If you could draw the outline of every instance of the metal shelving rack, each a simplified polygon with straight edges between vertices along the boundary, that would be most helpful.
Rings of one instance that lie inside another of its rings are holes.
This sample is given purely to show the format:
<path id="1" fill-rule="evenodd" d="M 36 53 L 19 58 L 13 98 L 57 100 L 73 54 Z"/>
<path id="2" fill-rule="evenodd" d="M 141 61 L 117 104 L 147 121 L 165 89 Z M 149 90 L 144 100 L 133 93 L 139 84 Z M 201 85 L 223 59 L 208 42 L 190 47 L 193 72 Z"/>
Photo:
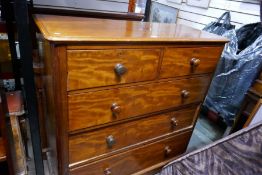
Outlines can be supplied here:
<path id="1" fill-rule="evenodd" d="M 32 57 L 33 45 L 35 40 L 34 32 L 32 36 L 33 28 L 32 19 L 30 10 L 32 6 L 32 1 L 22 0 L 2 0 L 1 3 L 2 10 L 2 14 L 6 23 L 6 27 L 8 32 L 8 37 L 11 55 L 12 60 L 12 64 L 16 85 L 16 90 L 23 90 L 25 98 L 25 103 L 26 115 L 29 122 L 31 138 L 33 154 L 34 158 L 35 172 L 38 175 L 44 175 L 44 168 L 42 154 L 41 141 L 38 116 L 36 91 L 34 79 L 33 64 L 33 55 Z M 20 59 L 17 59 L 16 47 L 15 42 L 15 37 L 16 35 L 19 43 L 20 55 Z M 21 77 L 23 79 L 23 83 L 21 86 Z"/>

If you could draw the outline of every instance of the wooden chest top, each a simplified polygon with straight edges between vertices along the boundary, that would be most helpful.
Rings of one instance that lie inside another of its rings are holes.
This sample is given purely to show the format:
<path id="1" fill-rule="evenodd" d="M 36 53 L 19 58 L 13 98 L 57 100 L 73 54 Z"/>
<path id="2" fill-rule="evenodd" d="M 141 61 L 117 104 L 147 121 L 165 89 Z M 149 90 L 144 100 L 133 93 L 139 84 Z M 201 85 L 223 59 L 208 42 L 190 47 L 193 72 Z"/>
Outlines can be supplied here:
<path id="1" fill-rule="evenodd" d="M 96 42 L 100 41 L 103 42 L 127 42 L 131 41 L 136 42 L 188 42 L 203 42 L 207 43 L 212 42 L 220 42 L 225 43 L 227 39 L 219 36 L 183 25 L 144 22 L 130 21 L 118 20 L 100 19 L 81 17 L 60 16 L 48 15 L 35 15 L 35 20 L 41 32 L 47 40 L 57 42 L 75 42 L 79 41 Z"/>
<path id="2" fill-rule="evenodd" d="M 216 35 L 182 25 L 139 22 L 64 16 L 35 15 L 35 21 L 44 38 L 40 37 L 43 51 L 41 60 L 44 66 L 40 79 L 42 79 L 44 92 L 40 95 L 44 109 L 43 115 L 47 124 L 47 142 L 55 156 L 51 158 L 58 164 L 53 166 L 58 170 L 58 174 L 71 175 L 130 174 L 154 171 L 175 157 L 185 152 L 198 115 L 200 107 L 210 83 L 211 78 L 227 39 Z"/>

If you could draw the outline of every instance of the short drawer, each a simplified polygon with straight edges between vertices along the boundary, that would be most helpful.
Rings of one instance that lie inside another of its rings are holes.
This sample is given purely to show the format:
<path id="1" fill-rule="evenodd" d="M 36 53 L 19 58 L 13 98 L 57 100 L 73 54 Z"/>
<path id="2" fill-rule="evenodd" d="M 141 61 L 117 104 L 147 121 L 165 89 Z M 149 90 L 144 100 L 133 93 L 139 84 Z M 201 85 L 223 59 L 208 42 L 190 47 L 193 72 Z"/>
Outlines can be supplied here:
<path id="1" fill-rule="evenodd" d="M 70 175 L 99 175 L 103 174 L 124 175 L 129 175 L 133 173 L 137 172 L 143 169 L 170 159 L 181 154 L 185 151 L 192 132 L 193 131 L 189 131 L 182 134 L 165 139 L 151 144 L 145 145 L 136 149 L 130 150 L 96 162 L 84 165 L 70 169 Z"/>
<path id="2" fill-rule="evenodd" d="M 174 132 L 187 127 L 193 126 L 193 122 L 196 116 L 196 106 L 185 109 L 153 116 L 130 122 L 112 126 L 94 131 L 86 133 L 73 136 L 69 137 L 69 157 L 70 163 L 74 163 L 85 160 L 86 161 L 91 158 L 111 152 L 122 148 L 136 144 L 140 142 L 144 141 Z"/>
<path id="3" fill-rule="evenodd" d="M 210 76 L 203 76 L 201 77 L 166 81 L 126 87 L 109 89 L 107 90 L 90 91 L 85 93 L 73 94 L 68 95 L 69 129 L 71 131 L 86 128 L 92 126 L 99 125 L 140 115 L 141 115 L 183 105 L 202 101 L 210 81 Z"/>
<path id="4" fill-rule="evenodd" d="M 161 68 L 160 77 L 162 78 L 166 78 L 180 76 L 190 75 L 195 74 L 210 73 L 214 72 L 218 61 L 221 55 L 221 53 L 223 49 L 223 47 L 200 47 L 198 48 L 167 48 L 165 49 Z"/>
<path id="5" fill-rule="evenodd" d="M 160 49 L 111 49 L 113 50 L 67 50 L 68 82 L 68 90 L 73 90 L 80 89 L 103 86 L 119 84 L 142 81 L 148 80 L 152 80 L 156 78 L 160 54 Z"/>

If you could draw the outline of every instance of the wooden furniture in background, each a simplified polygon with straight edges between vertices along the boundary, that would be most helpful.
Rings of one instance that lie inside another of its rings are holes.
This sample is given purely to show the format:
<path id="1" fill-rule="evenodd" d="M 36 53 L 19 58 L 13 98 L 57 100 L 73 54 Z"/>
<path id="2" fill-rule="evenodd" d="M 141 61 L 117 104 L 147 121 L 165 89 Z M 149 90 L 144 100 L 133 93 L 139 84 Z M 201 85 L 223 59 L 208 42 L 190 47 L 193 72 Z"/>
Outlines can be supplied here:
<path id="1" fill-rule="evenodd" d="M 136 0 L 132 0 L 128 3 L 129 2 L 108 1 L 110 2 L 104 1 L 99 1 L 93 2 L 85 1 L 79 2 L 84 4 L 81 8 L 73 7 L 68 4 L 67 3 L 62 1 L 59 2 L 51 1 L 48 2 L 44 0 L 41 2 L 40 0 L 39 2 L 35 1 L 32 5 L 32 13 L 37 14 L 61 15 L 64 16 L 75 16 L 82 17 L 97 18 L 112 19 L 125 20 L 140 21 L 144 19 L 144 14 L 136 13 L 135 14 L 135 10 Z M 126 5 L 129 9 L 124 10 L 122 5 Z M 62 3 L 58 6 L 55 6 L 54 3 Z M 97 5 L 93 4 L 95 3 L 99 3 Z M 90 3 L 94 5 L 90 6 Z M 99 8 L 97 7 L 101 7 L 101 9 Z M 113 11 L 116 10 L 117 8 L 117 11 Z M 105 3 L 104 5 L 102 4 Z"/>
<path id="2" fill-rule="evenodd" d="M 244 128 L 259 122 L 262 121 L 262 117 L 261 110 L 262 112 L 261 108 L 262 110 L 261 104 L 262 106 L 262 99 L 260 99 L 257 103 L 252 112 L 248 118 L 244 125 Z"/>
<path id="3" fill-rule="evenodd" d="M 141 21 L 143 18 L 144 20 L 144 15 L 142 14 L 127 12 L 129 13 L 115 13 L 105 12 L 87 11 L 79 11 L 67 9 L 60 9 L 46 8 L 36 7 L 32 9 L 33 13 L 38 14 L 48 14 L 68 16 L 72 16 L 85 17 L 94 18 L 111 19 L 126 20 L 137 21 Z"/>
<path id="4" fill-rule="evenodd" d="M 128 12 L 134 13 L 135 11 L 136 0 L 129 0 Z"/>
<path id="5" fill-rule="evenodd" d="M 2 137 L 0 137 L 0 162 L 6 161 L 6 150 L 4 145 L 4 141 Z"/>
<path id="6" fill-rule="evenodd" d="M 35 21 L 43 36 L 44 52 L 43 58 L 44 68 L 42 75 L 44 90 L 46 98 L 46 119 L 47 143 L 50 151 L 49 155 L 55 167 L 55 173 L 60 174 L 84 175 L 109 174 L 126 175 L 136 173 L 144 174 L 163 165 L 185 151 L 197 118 L 199 107 L 204 98 L 217 62 L 227 40 L 221 37 L 181 25 L 149 23 L 86 18 L 43 15 L 35 15 Z"/>
<path id="7" fill-rule="evenodd" d="M 8 139 L 7 133 L 6 120 L 6 114 L 8 114 L 8 109 L 4 91 L 1 85 L 0 90 L 0 169 L 1 175 L 12 175 L 13 173 L 12 161 L 11 156 L 10 148 L 8 145 L 7 139 Z"/>
<path id="8" fill-rule="evenodd" d="M 27 166 L 26 161 L 25 148 L 21 134 L 20 125 L 20 118 L 24 113 L 23 103 L 21 91 L 5 92 L 1 90 L 0 111 L 0 123 L 1 127 L 0 148 L 0 164 L 6 163 L 6 170 L 1 169 L 2 165 L 0 168 L 0 173 L 12 175 L 15 174 L 27 174 Z"/>
<path id="9" fill-rule="evenodd" d="M 7 92 L 6 94 L 8 106 L 10 122 L 11 134 L 12 134 L 9 139 L 12 139 L 12 143 L 11 147 L 12 151 L 12 157 L 14 172 L 14 174 L 27 174 L 27 168 L 26 159 L 25 148 L 21 132 L 19 118 L 21 116 L 25 113 L 21 91 L 16 91 L 12 92 Z"/>
<path id="10" fill-rule="evenodd" d="M 238 113 L 235 121 L 233 127 L 232 125 L 231 133 L 235 132 L 241 129 L 246 126 L 247 126 L 254 116 L 254 115 L 257 110 L 259 105 L 262 98 L 262 74 L 261 72 L 257 79 L 254 83 L 250 88 L 246 94 L 240 109 Z"/>

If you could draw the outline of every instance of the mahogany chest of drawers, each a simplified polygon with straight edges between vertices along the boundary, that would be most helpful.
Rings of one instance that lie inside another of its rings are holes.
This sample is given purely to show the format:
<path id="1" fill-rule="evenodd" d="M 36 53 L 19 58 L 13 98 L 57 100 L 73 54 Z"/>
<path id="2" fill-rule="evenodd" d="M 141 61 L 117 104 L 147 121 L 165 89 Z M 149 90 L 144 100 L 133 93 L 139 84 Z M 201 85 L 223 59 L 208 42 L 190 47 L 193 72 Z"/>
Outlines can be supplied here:
<path id="1" fill-rule="evenodd" d="M 36 15 L 35 20 L 43 36 L 43 53 L 44 71 L 42 77 L 45 96 L 45 109 L 47 142 L 55 169 L 55 174 L 90 175 L 126 175 L 144 172 L 151 167 L 159 167 L 175 157 L 181 154 L 186 150 L 198 113 L 199 107 L 204 98 L 217 63 L 227 39 L 182 25 L 135 22 L 88 18 Z"/>

